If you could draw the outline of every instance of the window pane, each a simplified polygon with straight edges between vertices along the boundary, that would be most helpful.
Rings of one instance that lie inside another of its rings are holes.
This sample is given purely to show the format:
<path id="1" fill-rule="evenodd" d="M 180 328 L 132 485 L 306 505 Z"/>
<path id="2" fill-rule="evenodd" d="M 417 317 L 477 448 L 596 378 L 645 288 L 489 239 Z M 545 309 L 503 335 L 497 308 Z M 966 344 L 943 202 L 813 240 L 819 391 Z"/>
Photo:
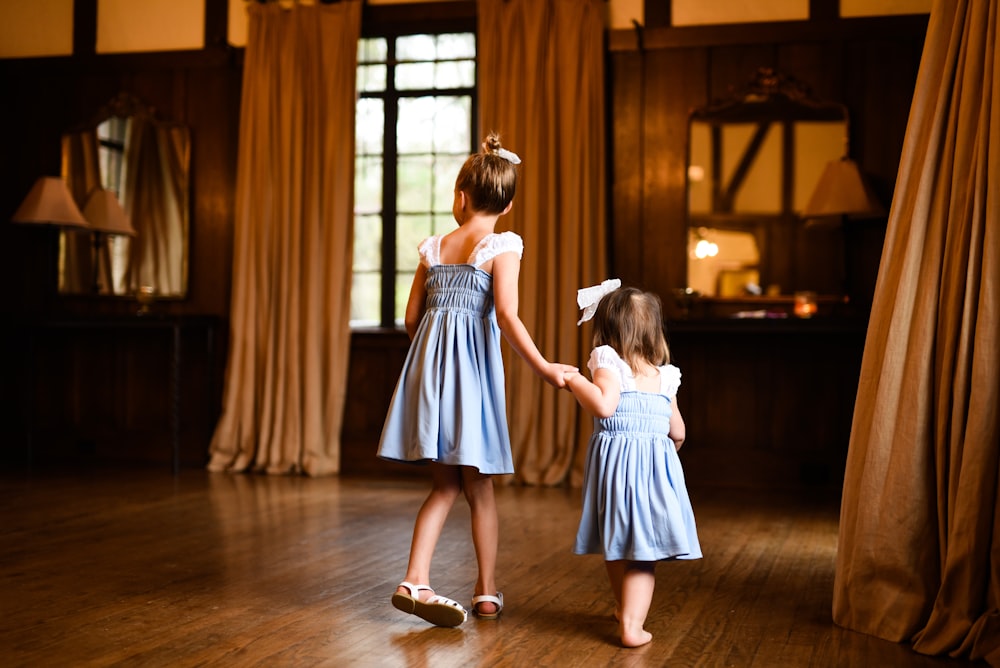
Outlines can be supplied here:
<path id="1" fill-rule="evenodd" d="M 354 191 L 355 201 L 354 205 L 356 214 L 363 214 L 380 213 L 382 209 L 382 190 L 383 180 L 382 165 L 383 161 L 381 156 L 360 156 L 356 158 Z"/>
<path id="2" fill-rule="evenodd" d="M 474 59 L 476 55 L 475 42 L 475 36 L 471 33 L 457 33 L 453 34 L 443 34 L 437 36 L 437 57 L 442 59 L 455 58 L 463 58 Z"/>
<path id="3" fill-rule="evenodd" d="M 471 96 L 439 96 L 434 98 L 435 104 L 435 112 L 433 124 L 434 150 L 438 152 L 458 153 L 463 155 L 463 161 L 470 151 L 471 139 Z"/>
<path id="4" fill-rule="evenodd" d="M 465 60 L 434 63 L 404 63 L 396 66 L 396 89 L 401 90 L 421 90 L 429 88 L 473 88 L 476 84 L 476 67 L 474 62 Z"/>
<path id="5" fill-rule="evenodd" d="M 360 65 L 357 71 L 357 81 L 356 86 L 359 91 L 370 92 L 377 92 L 385 90 L 387 77 L 385 65 Z"/>
<path id="6" fill-rule="evenodd" d="M 431 209 L 435 212 L 446 211 L 450 217 L 454 198 L 454 192 L 455 180 L 461 167 L 467 156 L 463 154 L 459 156 L 439 155 L 434 157 L 433 170 L 432 199 Z"/>
<path id="7" fill-rule="evenodd" d="M 427 153 L 433 151 L 433 145 L 436 109 L 435 98 L 431 97 L 401 98 L 398 105 L 397 136 L 397 149 L 400 154 Z"/>
<path id="8" fill-rule="evenodd" d="M 352 281 L 350 316 L 351 326 L 378 326 L 380 322 L 380 275 L 354 271 Z"/>
<path id="9" fill-rule="evenodd" d="M 399 100 L 399 110 L 397 124 L 397 149 L 401 154 L 410 153 L 446 152 L 468 154 L 471 141 L 471 96 L 435 96 L 431 97 L 404 98 Z"/>
<path id="10" fill-rule="evenodd" d="M 371 98 L 360 98 L 356 105 L 356 146 L 355 150 L 357 154 L 377 155 L 381 157 L 384 150 L 384 103 L 381 99 Z"/>
<path id="11" fill-rule="evenodd" d="M 354 221 L 353 261 L 352 267 L 355 272 L 376 272 L 380 271 L 381 261 L 382 217 L 378 215 L 356 215 Z"/>
<path id="12" fill-rule="evenodd" d="M 432 234 L 439 234 L 451 231 L 457 224 L 453 214 L 449 212 L 446 214 L 440 214 L 436 213 L 433 217 L 433 227 Z"/>
<path id="13" fill-rule="evenodd" d="M 435 73 L 435 63 L 431 62 L 423 62 L 421 63 L 414 63 L 398 64 L 395 69 L 395 87 L 400 90 L 428 89 L 434 87 Z"/>
<path id="14" fill-rule="evenodd" d="M 432 160 L 430 156 L 422 155 L 420 156 L 402 156 L 398 157 L 396 205 L 399 213 L 430 212 L 432 197 Z"/>
<path id="15" fill-rule="evenodd" d="M 453 88 L 472 88 L 475 84 L 475 70 L 473 61 L 449 61 L 437 63 L 435 69 L 434 83 L 436 88 L 446 89 Z"/>
<path id="16" fill-rule="evenodd" d="M 375 38 L 363 38 L 359 40 L 358 47 L 358 63 L 386 62 L 387 57 L 387 39 L 380 37 Z"/>
<path id="17" fill-rule="evenodd" d="M 396 43 L 396 60 L 421 61 L 433 60 L 438 57 L 437 52 L 437 40 L 435 35 L 410 35 L 397 38 Z"/>
<path id="18" fill-rule="evenodd" d="M 398 272 L 396 276 L 395 316 L 395 321 L 398 326 L 402 326 L 404 322 L 406 305 L 408 300 L 409 294 L 413 279 L 414 272 Z"/>
<path id="19" fill-rule="evenodd" d="M 403 215 L 397 216 L 397 237 L 396 250 L 397 266 L 400 271 L 408 271 L 412 275 L 419 262 L 419 257 L 417 251 L 418 244 L 433 233 L 431 222 L 431 215 Z"/>

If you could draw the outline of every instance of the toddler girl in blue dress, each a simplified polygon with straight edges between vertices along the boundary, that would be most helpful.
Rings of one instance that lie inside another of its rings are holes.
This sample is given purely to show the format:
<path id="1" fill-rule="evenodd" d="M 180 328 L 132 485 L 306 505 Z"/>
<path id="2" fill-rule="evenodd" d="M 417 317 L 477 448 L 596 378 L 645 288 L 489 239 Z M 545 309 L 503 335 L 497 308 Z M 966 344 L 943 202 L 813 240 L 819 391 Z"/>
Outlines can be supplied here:
<path id="1" fill-rule="evenodd" d="M 617 280 L 580 291 L 580 306 L 589 306 L 583 319 L 593 316 L 593 349 L 588 365 L 593 381 L 576 371 L 565 374 L 566 385 L 583 408 L 595 416 L 595 428 L 589 442 L 584 479 L 582 513 L 574 550 L 578 554 L 603 554 L 614 598 L 621 642 L 626 648 L 647 644 L 653 636 L 643 628 L 655 588 L 655 562 L 676 559 L 696 559 L 702 556 L 695 523 L 677 451 L 685 439 L 685 426 L 676 399 L 681 377 L 679 369 L 669 363 L 669 350 L 665 339 L 659 297 L 633 288 L 620 288 Z M 585 295 L 595 296 L 596 311 Z"/>

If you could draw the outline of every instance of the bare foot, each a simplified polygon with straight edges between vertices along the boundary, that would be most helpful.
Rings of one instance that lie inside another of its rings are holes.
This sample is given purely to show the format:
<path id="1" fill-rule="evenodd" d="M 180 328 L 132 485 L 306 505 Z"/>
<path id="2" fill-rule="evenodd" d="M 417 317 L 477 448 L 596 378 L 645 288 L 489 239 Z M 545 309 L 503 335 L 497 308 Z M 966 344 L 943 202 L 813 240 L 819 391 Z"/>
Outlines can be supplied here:
<path id="1" fill-rule="evenodd" d="M 621 641 L 623 646 L 629 648 L 639 647 L 648 643 L 652 640 L 652 634 L 642 628 L 632 631 L 627 631 L 624 626 L 620 626 L 621 636 Z"/>

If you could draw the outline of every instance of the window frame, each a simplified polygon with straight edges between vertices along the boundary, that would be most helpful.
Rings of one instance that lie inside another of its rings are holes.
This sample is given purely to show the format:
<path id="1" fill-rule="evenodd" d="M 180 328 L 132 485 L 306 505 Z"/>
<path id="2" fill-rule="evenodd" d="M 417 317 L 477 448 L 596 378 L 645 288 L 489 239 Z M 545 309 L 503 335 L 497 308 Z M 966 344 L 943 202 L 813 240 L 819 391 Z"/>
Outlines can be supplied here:
<path id="1" fill-rule="evenodd" d="M 358 98 L 379 98 L 383 103 L 382 187 L 380 285 L 379 322 L 374 325 L 351 325 L 352 330 L 399 330 L 395 312 L 397 274 L 398 276 L 396 222 L 398 212 L 396 204 L 398 155 L 396 151 L 396 127 L 399 100 L 408 98 L 454 94 L 470 96 L 471 130 L 469 152 L 475 151 L 478 123 L 478 84 L 479 78 L 478 57 L 473 87 L 454 89 L 407 89 L 403 91 L 395 89 L 394 70 L 396 65 L 394 40 L 398 37 L 421 34 L 472 33 L 478 43 L 474 2 L 427 2 L 418 7 L 413 5 L 383 6 L 366 6 L 363 12 L 361 38 L 385 38 L 387 42 L 387 90 L 376 92 L 358 92 Z"/>

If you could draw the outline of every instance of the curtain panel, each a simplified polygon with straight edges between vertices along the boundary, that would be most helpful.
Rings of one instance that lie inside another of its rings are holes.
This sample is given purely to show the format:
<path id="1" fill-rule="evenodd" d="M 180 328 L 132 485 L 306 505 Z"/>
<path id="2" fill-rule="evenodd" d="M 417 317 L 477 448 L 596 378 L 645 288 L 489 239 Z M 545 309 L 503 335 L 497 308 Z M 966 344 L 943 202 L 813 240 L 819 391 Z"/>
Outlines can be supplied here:
<path id="1" fill-rule="evenodd" d="M 523 158 L 513 210 L 499 222 L 523 236 L 525 247 L 521 268 L 520 316 L 546 359 L 584 367 L 590 351 L 590 327 L 577 328 L 576 290 L 607 279 L 606 204 L 605 179 L 604 0 L 478 0 L 479 134 L 498 131 L 504 144 Z M 505 347 L 508 408 L 516 480 L 527 484 L 581 484 L 586 443 L 593 425 L 568 392 L 556 391 L 542 381 L 509 349 Z"/>
<path id="2" fill-rule="evenodd" d="M 122 278 L 124 284 L 116 286 L 117 293 L 133 294 L 143 285 L 155 286 L 159 292 L 169 295 L 187 294 L 187 212 L 189 208 L 190 132 L 187 125 L 155 122 L 152 118 L 136 115 L 129 120 L 129 137 L 122 184 L 123 206 L 137 232 L 136 237 L 128 240 L 129 263 Z"/>
<path id="3" fill-rule="evenodd" d="M 211 442 L 209 470 L 325 475 L 337 472 L 350 339 L 349 314 L 352 256 L 353 184 L 356 53 L 360 32 L 361 0 L 346 0 L 334 4 L 246 3 L 249 14 L 241 106 L 235 212 L 233 284 L 230 345 L 225 382 L 223 412 Z"/>
<path id="4" fill-rule="evenodd" d="M 937 0 L 933 5 L 901 157 L 865 347 L 853 421 L 843 493 L 833 601 L 833 621 L 842 626 L 889 640 L 911 642 L 916 652 L 983 659 L 1000 666 L 1000 440 L 1000 294 L 1000 50 L 997 43 L 998 3 L 969 0 Z"/>

